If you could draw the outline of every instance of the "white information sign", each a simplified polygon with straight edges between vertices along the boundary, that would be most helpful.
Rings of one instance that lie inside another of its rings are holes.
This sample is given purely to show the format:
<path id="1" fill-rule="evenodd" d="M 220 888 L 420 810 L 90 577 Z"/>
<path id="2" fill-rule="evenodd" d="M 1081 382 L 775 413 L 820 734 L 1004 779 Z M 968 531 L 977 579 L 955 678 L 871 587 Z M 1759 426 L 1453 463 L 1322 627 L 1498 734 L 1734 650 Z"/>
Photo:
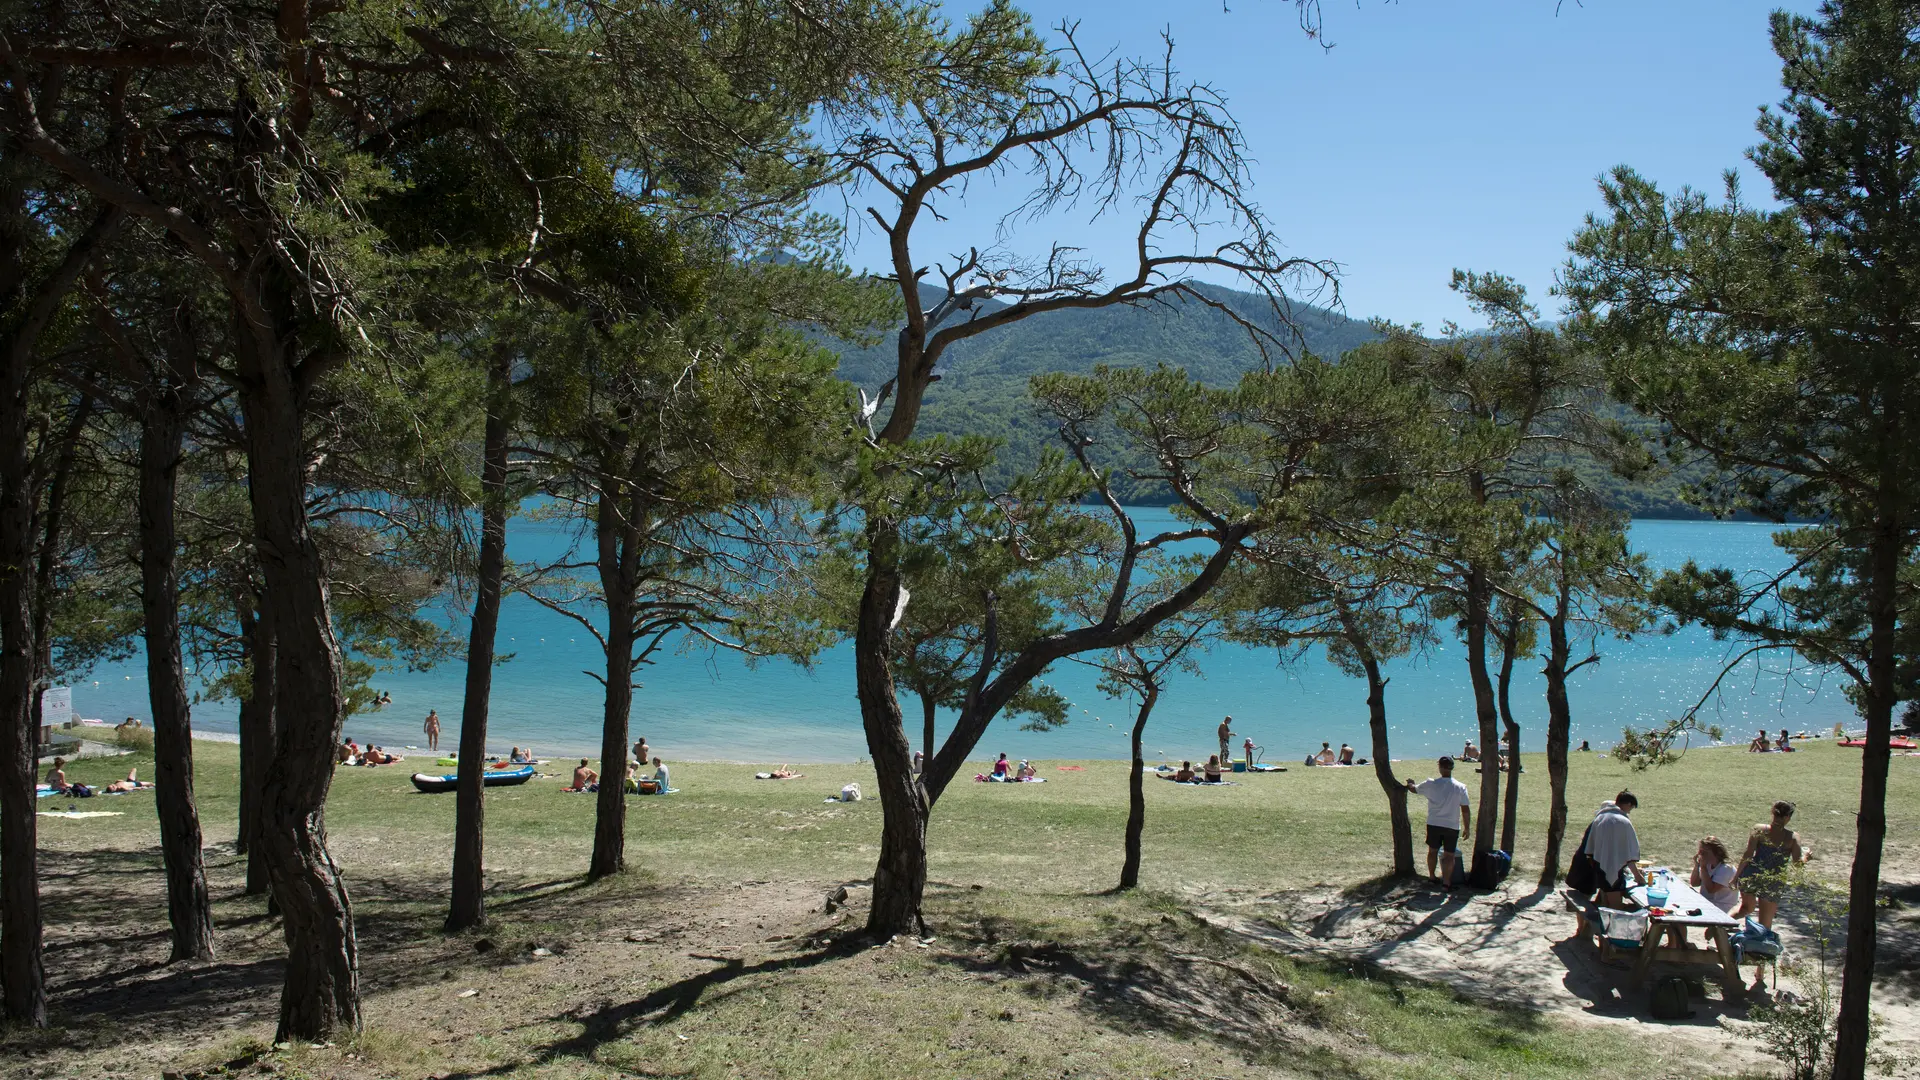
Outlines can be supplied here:
<path id="1" fill-rule="evenodd" d="M 70 687 L 57 686 L 44 689 L 41 701 L 42 708 L 41 721 L 42 726 L 60 727 L 67 724 L 73 719 L 72 694 Z"/>

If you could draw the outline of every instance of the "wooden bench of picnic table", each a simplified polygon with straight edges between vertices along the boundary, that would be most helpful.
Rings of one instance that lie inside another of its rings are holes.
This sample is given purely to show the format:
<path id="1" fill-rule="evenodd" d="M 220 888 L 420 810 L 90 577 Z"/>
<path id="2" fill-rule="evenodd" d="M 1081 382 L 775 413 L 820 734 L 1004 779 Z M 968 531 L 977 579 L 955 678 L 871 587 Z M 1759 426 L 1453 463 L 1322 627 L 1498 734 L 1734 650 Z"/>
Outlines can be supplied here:
<path id="1" fill-rule="evenodd" d="M 1630 979 L 1633 985 L 1643 984 L 1654 961 L 1704 965 L 1718 968 L 1726 1000 L 1735 1000 L 1745 995 L 1729 936 L 1740 925 L 1734 918 L 1709 901 L 1686 882 L 1671 880 L 1663 915 L 1649 915 L 1647 930 L 1637 950 Z M 1569 909 L 1580 917 L 1579 935 L 1597 938 L 1602 962 L 1611 960 L 1616 950 L 1606 937 L 1597 899 L 1587 898 L 1570 889 L 1561 890 Z M 1712 948 L 1677 947 L 1660 944 L 1671 928 L 1700 927 L 1711 941 Z M 1645 885 L 1628 889 L 1628 895 L 1641 910 L 1650 910 Z"/>

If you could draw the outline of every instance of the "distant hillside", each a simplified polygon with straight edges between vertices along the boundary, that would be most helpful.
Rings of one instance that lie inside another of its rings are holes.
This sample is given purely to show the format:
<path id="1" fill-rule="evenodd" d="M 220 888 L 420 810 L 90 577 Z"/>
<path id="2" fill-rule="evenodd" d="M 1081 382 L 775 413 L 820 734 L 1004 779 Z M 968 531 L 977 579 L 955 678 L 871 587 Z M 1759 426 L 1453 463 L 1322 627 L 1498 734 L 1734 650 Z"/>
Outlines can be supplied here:
<path id="1" fill-rule="evenodd" d="M 1210 385 L 1227 386 L 1263 362 L 1247 332 L 1227 315 L 1205 304 L 1182 299 L 1149 306 L 1060 311 L 1035 316 L 960 343 L 943 355 L 919 430 L 922 435 L 990 434 L 1005 440 L 1000 480 L 1034 464 L 1042 448 L 1057 443 L 1055 431 L 1039 419 L 1026 395 L 1029 377 L 1046 372 L 1088 372 L 1096 365 L 1147 366 L 1166 361 Z M 1334 358 L 1378 336 L 1368 322 L 1312 305 L 1297 304 L 1290 313 L 1293 331 L 1283 331 L 1264 297 L 1205 284 L 1197 288 L 1211 300 L 1226 304 L 1266 330 L 1281 334 L 1299 350 Z M 1641 517 L 1701 517 L 1700 513 L 1683 502 L 1674 479 L 1632 485 L 1587 462 L 1575 466 L 1616 505 Z M 840 344 L 840 376 L 872 393 L 894 373 L 896 357 L 892 334 L 868 349 Z M 1164 503 L 1170 495 L 1163 489 L 1144 487 L 1121 494 L 1135 503 Z M 927 304 L 943 295 L 936 289 L 922 288 Z"/>

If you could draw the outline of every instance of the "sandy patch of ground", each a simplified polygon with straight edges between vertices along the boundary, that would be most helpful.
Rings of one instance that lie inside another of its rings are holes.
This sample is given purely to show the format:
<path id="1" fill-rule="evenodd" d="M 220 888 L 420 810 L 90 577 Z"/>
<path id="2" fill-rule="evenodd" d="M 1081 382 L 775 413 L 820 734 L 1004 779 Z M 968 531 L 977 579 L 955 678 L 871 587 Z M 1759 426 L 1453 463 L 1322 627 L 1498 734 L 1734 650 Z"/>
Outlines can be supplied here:
<path id="1" fill-rule="evenodd" d="M 1501 889 L 1484 894 L 1461 890 L 1450 893 L 1422 882 L 1341 890 L 1326 888 L 1263 894 L 1225 893 L 1205 896 L 1198 914 L 1233 935 L 1294 955 L 1316 955 L 1447 986 L 1473 1000 L 1535 1010 L 1574 1022 L 1623 1026 L 1673 1042 L 1677 1053 L 1701 1054 L 1729 1068 L 1768 1071 L 1776 1067 L 1754 1041 L 1736 1036 L 1753 1006 L 1799 989 L 1785 973 L 1764 987 L 1753 984 L 1754 967 L 1744 967 L 1745 996 L 1727 1002 L 1712 967 L 1657 963 L 1650 979 L 1668 971 L 1705 980 L 1705 996 L 1694 996 L 1694 1017 L 1680 1021 L 1656 1021 L 1647 1013 L 1649 986 L 1632 986 L 1630 965 L 1622 960 L 1603 964 L 1592 944 L 1573 938 L 1574 918 L 1560 895 L 1511 878 Z M 1920 886 L 1890 887 L 1895 904 L 1881 915 L 1875 1003 L 1886 1024 L 1880 1044 L 1903 1063 L 1895 1075 L 1920 1077 Z M 1789 952 L 1803 947 L 1804 939 L 1785 912 L 1777 927 Z"/>

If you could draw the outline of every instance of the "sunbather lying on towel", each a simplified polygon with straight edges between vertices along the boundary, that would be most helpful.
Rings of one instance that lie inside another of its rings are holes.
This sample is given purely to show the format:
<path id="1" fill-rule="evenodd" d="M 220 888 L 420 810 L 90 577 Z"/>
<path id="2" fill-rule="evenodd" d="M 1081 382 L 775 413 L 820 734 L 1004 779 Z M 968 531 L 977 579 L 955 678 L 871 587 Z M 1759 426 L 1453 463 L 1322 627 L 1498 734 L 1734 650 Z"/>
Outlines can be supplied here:
<path id="1" fill-rule="evenodd" d="M 142 782 L 137 779 L 137 769 L 130 769 L 126 779 L 114 782 L 101 790 L 109 795 L 133 791 L 151 789 L 156 786 L 150 782 Z"/>

